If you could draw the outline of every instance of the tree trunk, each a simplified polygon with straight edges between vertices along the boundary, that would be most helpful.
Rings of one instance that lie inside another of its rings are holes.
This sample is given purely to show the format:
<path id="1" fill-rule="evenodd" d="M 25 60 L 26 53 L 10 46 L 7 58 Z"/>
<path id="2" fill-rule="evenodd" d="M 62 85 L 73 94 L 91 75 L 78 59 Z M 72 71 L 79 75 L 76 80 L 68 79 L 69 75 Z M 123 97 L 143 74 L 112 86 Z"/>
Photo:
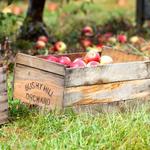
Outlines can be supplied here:
<path id="1" fill-rule="evenodd" d="M 49 36 L 49 35 L 47 31 L 47 28 L 43 21 L 43 13 L 44 7 L 46 0 L 29 0 L 29 5 L 26 17 L 24 21 L 23 25 L 20 29 L 19 39 L 32 40 L 36 40 L 38 36 L 43 35 L 47 36 L 48 38 Z"/>
<path id="2" fill-rule="evenodd" d="M 144 23 L 145 18 L 144 15 L 144 1 L 142 0 L 137 0 L 136 3 L 136 21 L 138 29 L 139 30 L 140 30 Z"/>

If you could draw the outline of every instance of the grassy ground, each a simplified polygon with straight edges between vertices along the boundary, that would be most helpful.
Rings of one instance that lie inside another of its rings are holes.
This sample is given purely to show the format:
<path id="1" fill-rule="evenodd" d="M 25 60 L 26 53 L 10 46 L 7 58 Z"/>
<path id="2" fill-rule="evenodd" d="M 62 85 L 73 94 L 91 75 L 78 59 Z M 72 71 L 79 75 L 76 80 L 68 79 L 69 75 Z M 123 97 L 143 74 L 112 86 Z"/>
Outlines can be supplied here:
<path id="1" fill-rule="evenodd" d="M 107 149 L 118 150 L 118 149 L 123 150 L 127 149 L 136 150 L 148 150 L 150 146 L 150 113 L 146 107 L 141 108 L 140 110 L 136 110 L 129 113 L 107 114 L 101 114 L 94 116 L 87 114 L 77 115 L 69 111 L 64 112 L 60 114 L 49 113 L 45 115 L 43 114 L 38 114 L 38 112 L 34 110 L 30 111 L 24 107 L 12 108 L 17 111 L 12 115 L 12 122 L 5 126 L 0 129 L 0 149 L 28 149 L 60 150 L 98 150 L 102 149 L 107 150 Z"/>
<path id="2" fill-rule="evenodd" d="M 56 113 L 42 114 L 38 113 L 38 111 L 34 109 L 30 109 L 21 104 L 18 100 L 12 101 L 12 91 L 10 83 L 12 80 L 12 76 L 10 76 L 9 86 L 8 90 L 9 94 L 10 118 L 10 122 L 0 128 L 0 149 L 29 149 L 62 150 L 98 150 L 102 149 L 104 150 L 109 149 L 116 150 L 120 149 L 121 150 L 129 149 L 140 150 L 149 150 L 150 144 L 150 117 L 149 106 L 141 106 L 140 109 L 134 110 L 132 112 L 109 114 L 101 114 L 94 116 L 87 114 L 83 114 L 79 115 L 75 114 L 70 110 L 57 114 Z M 128 0 L 129 5 L 123 8 L 115 6 L 116 0 L 100 0 L 95 0 L 95 4 L 90 4 L 86 10 L 88 10 L 86 14 L 81 11 L 75 15 L 74 13 L 80 6 L 78 2 L 65 5 L 59 12 L 51 13 L 46 9 L 44 17 L 45 21 L 52 31 L 54 33 L 61 38 L 64 38 L 64 32 L 66 36 L 72 31 L 71 27 L 77 31 L 82 24 L 79 23 L 88 24 L 94 24 L 96 21 L 98 25 L 99 24 L 103 23 L 107 20 L 112 18 L 115 16 L 125 15 L 133 21 L 134 19 L 134 1 Z M 2 34 L 4 30 L 5 32 L 13 37 L 17 28 L 19 24 L 23 19 L 24 15 L 16 19 L 14 16 L 10 19 L 3 25 L 1 25 L 0 32 Z M 63 12 L 69 13 L 69 16 L 63 19 L 59 20 L 62 13 Z M 2 27 L 7 27 L 7 31 Z M 11 28 L 14 22 L 14 28 Z M 16 28 L 16 23 L 18 23 Z M 130 9 L 130 11 L 126 11 Z"/>

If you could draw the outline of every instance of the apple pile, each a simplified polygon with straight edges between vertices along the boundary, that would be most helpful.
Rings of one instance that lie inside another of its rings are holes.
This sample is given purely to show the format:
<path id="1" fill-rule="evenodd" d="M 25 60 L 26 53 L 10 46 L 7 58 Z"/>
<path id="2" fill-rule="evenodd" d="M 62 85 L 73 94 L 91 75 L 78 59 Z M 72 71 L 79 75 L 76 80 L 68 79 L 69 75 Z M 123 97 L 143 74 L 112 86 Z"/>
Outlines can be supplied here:
<path id="1" fill-rule="evenodd" d="M 49 48 L 49 52 L 50 50 L 52 53 L 59 52 L 57 53 L 62 53 L 66 52 L 67 48 L 67 45 L 62 41 L 57 41 L 53 46 Z M 42 35 L 43 36 L 39 36 L 35 44 L 35 48 L 39 50 L 46 49 L 48 46 L 48 42 L 49 40 L 46 36 Z"/>
<path id="2" fill-rule="evenodd" d="M 69 57 L 65 56 L 61 56 L 55 57 L 57 56 L 49 55 L 42 58 L 45 59 L 47 61 L 58 63 L 63 65 L 69 68 L 77 68 L 92 67 L 106 64 L 110 64 L 113 63 L 113 59 L 109 56 L 103 56 L 101 57 L 99 53 L 95 51 L 89 51 L 89 53 L 88 51 L 84 57 L 81 57 L 74 59 L 76 60 L 71 61 L 71 59 Z"/>

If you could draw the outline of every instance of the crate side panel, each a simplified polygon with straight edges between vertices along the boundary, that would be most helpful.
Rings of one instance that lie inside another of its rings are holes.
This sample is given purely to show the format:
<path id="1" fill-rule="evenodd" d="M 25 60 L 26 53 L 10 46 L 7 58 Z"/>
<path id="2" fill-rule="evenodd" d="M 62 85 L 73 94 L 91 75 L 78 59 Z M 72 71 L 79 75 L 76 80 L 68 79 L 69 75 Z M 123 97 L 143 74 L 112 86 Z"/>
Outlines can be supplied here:
<path id="1" fill-rule="evenodd" d="M 86 86 L 76 87 L 66 88 L 65 91 L 64 106 L 83 105 L 93 104 L 100 103 L 107 103 L 112 102 L 125 100 L 130 99 L 140 98 L 148 96 L 150 96 L 150 79 L 143 79 L 145 80 L 140 80 L 121 82 L 117 82 L 113 83 L 96 85 Z"/>
<path id="2" fill-rule="evenodd" d="M 57 74 L 61 75 L 65 75 L 65 68 L 64 66 L 60 64 L 47 61 L 37 57 L 23 54 L 19 53 L 20 54 L 17 54 L 15 62 L 16 64 L 20 64 L 28 66 L 39 69 L 51 72 Z"/>
<path id="3" fill-rule="evenodd" d="M 113 59 L 115 64 L 116 63 L 125 62 L 140 61 L 144 61 L 146 58 L 146 60 L 149 59 L 142 56 L 137 55 L 125 52 L 125 51 L 116 50 L 111 48 L 107 49 L 106 47 L 106 49 L 102 51 L 102 56 L 105 55 L 111 56 Z"/>
<path id="4" fill-rule="evenodd" d="M 90 114 L 104 113 L 125 112 L 131 112 L 129 111 L 134 112 L 132 111 L 138 109 L 142 108 L 142 106 L 148 105 L 149 107 L 150 101 L 150 96 L 145 96 L 147 97 L 143 97 L 139 99 L 126 100 L 122 101 L 118 101 L 110 103 L 93 104 L 89 105 L 76 105 L 71 107 L 71 110 L 72 108 L 74 112 L 79 113 L 92 113 Z"/>
<path id="5" fill-rule="evenodd" d="M 14 89 L 14 98 L 19 99 L 23 102 L 35 105 L 46 107 L 50 109 L 61 108 L 62 106 L 63 97 L 64 85 L 64 77 L 62 76 L 47 72 L 43 71 L 33 68 L 16 64 L 15 72 Z"/>
<path id="6" fill-rule="evenodd" d="M 137 80 L 142 79 L 150 78 L 149 75 L 148 66 L 150 65 L 150 61 L 140 61 L 142 62 L 138 62 L 122 63 L 105 65 L 94 67 L 89 67 L 74 69 L 67 69 L 66 72 L 66 78 L 65 83 L 66 87 L 81 86 L 85 85 L 89 85 L 105 83 L 109 83 L 121 81 Z"/>
<path id="7" fill-rule="evenodd" d="M 8 122 L 8 111 L 2 111 L 4 112 L 0 112 L 0 125 L 5 123 Z"/>

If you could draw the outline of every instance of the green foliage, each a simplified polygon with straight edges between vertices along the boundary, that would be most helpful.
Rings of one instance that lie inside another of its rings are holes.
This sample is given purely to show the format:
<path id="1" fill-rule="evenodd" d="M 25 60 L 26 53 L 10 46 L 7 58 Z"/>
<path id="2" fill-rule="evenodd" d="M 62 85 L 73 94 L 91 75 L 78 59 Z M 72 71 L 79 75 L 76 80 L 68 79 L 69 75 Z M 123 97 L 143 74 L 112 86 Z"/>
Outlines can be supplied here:
<path id="1" fill-rule="evenodd" d="M 14 1 L 12 0 L 6 0 L 8 1 L 8 5 L 9 5 Z"/>
<path id="2" fill-rule="evenodd" d="M 7 36 L 10 37 L 10 36 L 14 38 L 15 38 L 16 34 L 15 34 L 19 27 L 19 24 L 22 19 L 22 18 L 21 16 L 17 16 L 11 13 L 7 13 L 7 14 L 0 12 L 0 43 L 2 39 Z"/>

